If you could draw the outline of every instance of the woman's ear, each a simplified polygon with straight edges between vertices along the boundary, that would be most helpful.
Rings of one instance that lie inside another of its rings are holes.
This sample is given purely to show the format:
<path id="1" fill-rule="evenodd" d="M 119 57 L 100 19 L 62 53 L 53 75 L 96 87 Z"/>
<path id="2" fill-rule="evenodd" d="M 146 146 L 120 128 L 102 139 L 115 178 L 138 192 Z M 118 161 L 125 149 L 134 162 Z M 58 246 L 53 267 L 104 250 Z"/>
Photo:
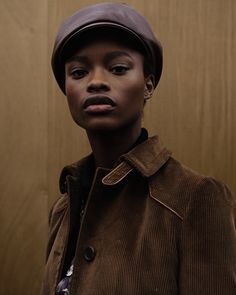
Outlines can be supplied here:
<path id="1" fill-rule="evenodd" d="M 145 78 L 145 84 L 144 93 L 144 97 L 145 101 L 151 98 L 153 94 L 154 90 L 154 76 L 151 74 Z"/>

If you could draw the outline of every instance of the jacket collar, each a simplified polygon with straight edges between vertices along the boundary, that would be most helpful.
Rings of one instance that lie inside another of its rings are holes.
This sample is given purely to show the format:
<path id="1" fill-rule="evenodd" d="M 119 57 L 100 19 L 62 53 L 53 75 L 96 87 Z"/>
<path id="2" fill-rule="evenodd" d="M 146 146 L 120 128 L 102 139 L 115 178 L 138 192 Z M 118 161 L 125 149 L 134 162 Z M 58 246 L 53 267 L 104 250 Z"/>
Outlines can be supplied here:
<path id="1" fill-rule="evenodd" d="M 133 149 L 129 152 L 123 155 L 119 160 L 120 164 L 116 166 L 113 170 L 104 177 L 102 181 L 105 185 L 113 185 L 118 183 L 130 173 L 134 169 L 138 171 L 141 175 L 145 177 L 149 177 L 157 172 L 166 162 L 169 158 L 171 154 L 163 145 L 158 136 L 155 136 L 150 138 L 138 145 Z"/>
<path id="2" fill-rule="evenodd" d="M 158 171 L 169 159 L 172 153 L 166 149 L 163 144 L 160 140 L 158 136 L 154 136 L 145 141 L 137 146 L 129 152 L 123 155 L 120 160 L 120 164 L 118 165 L 109 173 L 102 179 L 103 184 L 108 185 L 115 185 L 127 176 L 131 171 L 135 170 L 139 172 L 142 176 L 148 178 L 150 196 L 156 201 L 177 216 L 182 220 L 185 213 L 185 206 L 180 206 L 179 199 L 172 196 L 167 193 L 165 189 L 163 192 L 163 184 L 154 176 Z"/>
<path id="3" fill-rule="evenodd" d="M 114 185 L 118 183 L 126 177 L 129 173 L 135 169 L 144 177 L 149 177 L 157 172 L 162 166 L 169 158 L 171 154 L 163 145 L 158 136 L 154 136 L 146 140 L 132 149 L 132 150 L 125 154 L 121 156 L 114 169 L 110 170 L 106 169 L 107 175 L 102 179 L 103 185 Z M 60 189 L 61 193 L 66 193 L 66 177 L 69 175 L 77 179 L 82 177 L 86 179 L 87 178 L 83 176 L 94 170 L 93 162 L 93 156 L 92 154 L 75 163 L 71 165 L 65 167 L 62 171 L 60 178 Z M 101 170 L 104 168 L 99 168 L 97 169 Z"/>
<path id="4" fill-rule="evenodd" d="M 73 179 L 75 183 L 79 181 L 77 180 L 80 179 L 80 184 L 81 182 L 84 186 L 88 186 L 91 184 L 94 173 L 95 170 L 94 165 L 93 155 L 91 154 L 79 161 L 72 164 L 64 167 L 61 173 L 59 181 L 60 192 L 63 194 L 67 192 L 67 179 L 68 175 L 71 179 Z"/>
<path id="5" fill-rule="evenodd" d="M 161 141 L 158 136 L 154 136 L 145 141 L 126 154 L 121 157 L 126 161 L 133 167 L 139 171 L 144 177 L 149 177 L 158 171 L 166 162 L 170 158 L 171 152 L 166 149 Z"/>
<path id="6" fill-rule="evenodd" d="M 156 177 L 151 177 L 170 159 L 171 153 L 163 145 L 158 136 L 154 136 L 141 143 L 120 158 L 117 165 L 112 170 L 100 168 L 97 169 L 96 173 L 102 175 L 102 182 L 104 185 L 111 186 L 115 185 L 123 180 L 128 174 L 134 170 L 138 171 L 143 177 L 149 178 L 149 182 L 150 196 L 158 202 L 176 215 L 181 219 L 183 219 L 185 209 L 180 206 L 178 198 L 173 198 L 167 193 L 162 191 L 162 184 L 155 181 Z M 78 162 L 64 168 L 62 171 L 60 179 L 60 189 L 62 193 L 67 192 L 67 176 L 69 176 L 69 182 L 73 182 L 74 186 L 78 186 L 78 179 L 82 181 L 87 177 L 87 173 L 91 174 L 91 169 L 94 173 L 93 155 L 91 154 Z"/>

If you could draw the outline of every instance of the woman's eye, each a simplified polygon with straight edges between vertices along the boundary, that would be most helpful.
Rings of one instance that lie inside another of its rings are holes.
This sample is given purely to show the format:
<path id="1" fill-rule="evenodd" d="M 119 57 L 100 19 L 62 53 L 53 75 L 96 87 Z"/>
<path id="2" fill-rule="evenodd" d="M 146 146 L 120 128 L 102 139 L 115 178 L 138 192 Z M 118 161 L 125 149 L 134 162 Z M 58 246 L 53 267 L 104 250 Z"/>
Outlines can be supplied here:
<path id="1" fill-rule="evenodd" d="M 84 69 L 75 69 L 71 71 L 71 76 L 75 79 L 80 79 L 86 76 L 88 72 Z"/>
<path id="2" fill-rule="evenodd" d="M 116 65 L 118 66 L 111 67 L 111 72 L 116 75 L 122 75 L 126 73 L 129 69 L 127 66 L 120 65 Z"/>

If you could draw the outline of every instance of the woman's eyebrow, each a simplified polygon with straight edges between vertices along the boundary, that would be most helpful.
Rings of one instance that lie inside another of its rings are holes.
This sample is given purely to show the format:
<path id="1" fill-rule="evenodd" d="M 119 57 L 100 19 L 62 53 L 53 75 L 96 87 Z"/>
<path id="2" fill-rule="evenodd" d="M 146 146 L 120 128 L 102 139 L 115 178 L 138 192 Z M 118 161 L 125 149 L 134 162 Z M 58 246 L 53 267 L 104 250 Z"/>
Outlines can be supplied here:
<path id="1" fill-rule="evenodd" d="M 128 53 L 125 51 L 112 51 L 114 52 L 110 52 L 106 54 L 104 58 L 104 62 L 107 63 L 112 60 L 116 58 L 125 56 L 131 58 L 132 60 L 132 56 Z"/>
<path id="2" fill-rule="evenodd" d="M 82 63 L 88 63 L 89 59 L 88 57 L 84 56 L 75 55 L 71 57 L 65 62 L 69 63 L 68 62 L 76 61 Z"/>

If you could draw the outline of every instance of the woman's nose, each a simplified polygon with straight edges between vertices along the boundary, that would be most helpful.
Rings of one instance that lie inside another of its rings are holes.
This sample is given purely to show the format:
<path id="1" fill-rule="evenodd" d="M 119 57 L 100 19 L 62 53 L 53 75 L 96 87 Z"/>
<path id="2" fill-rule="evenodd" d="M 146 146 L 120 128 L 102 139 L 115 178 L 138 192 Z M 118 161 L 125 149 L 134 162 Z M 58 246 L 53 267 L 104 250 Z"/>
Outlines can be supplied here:
<path id="1" fill-rule="evenodd" d="M 95 70 L 91 72 L 91 78 L 88 83 L 87 87 L 87 91 L 90 92 L 96 92 L 109 91 L 110 89 L 109 83 L 108 83 L 106 75 L 104 70 L 102 69 L 95 69 Z"/>

